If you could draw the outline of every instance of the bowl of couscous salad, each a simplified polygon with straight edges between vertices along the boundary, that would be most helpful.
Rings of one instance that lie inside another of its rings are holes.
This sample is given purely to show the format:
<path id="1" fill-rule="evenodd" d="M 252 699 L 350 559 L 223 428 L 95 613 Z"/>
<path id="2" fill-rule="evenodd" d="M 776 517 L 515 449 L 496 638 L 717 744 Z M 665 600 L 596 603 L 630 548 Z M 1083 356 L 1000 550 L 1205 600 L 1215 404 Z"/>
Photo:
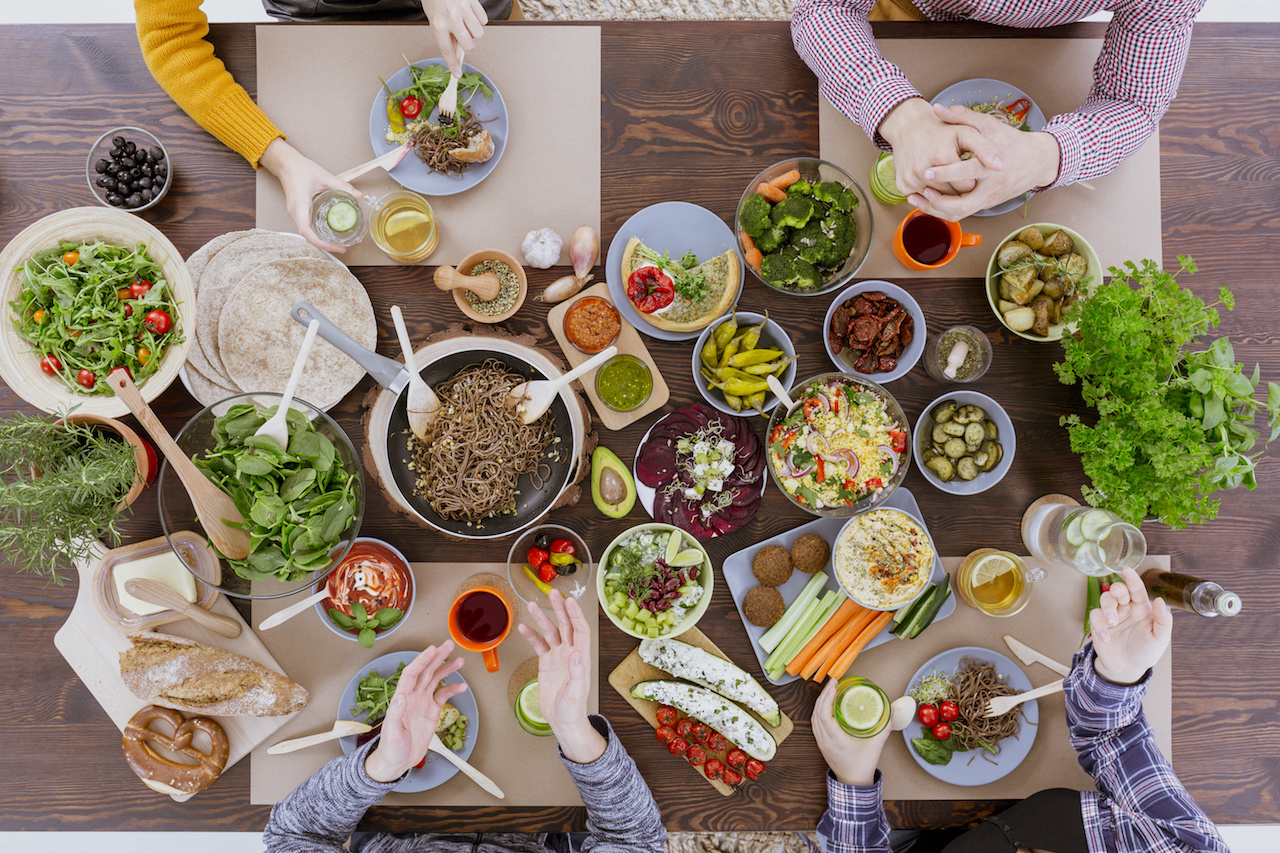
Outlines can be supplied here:
<path id="1" fill-rule="evenodd" d="M 781 403 L 773 410 L 768 429 L 768 466 L 775 483 L 793 504 L 817 516 L 849 517 L 885 501 L 905 478 L 911 456 L 908 419 L 890 392 L 871 380 L 842 373 L 825 373 L 796 384 L 789 391 L 795 406 L 788 412 Z"/>

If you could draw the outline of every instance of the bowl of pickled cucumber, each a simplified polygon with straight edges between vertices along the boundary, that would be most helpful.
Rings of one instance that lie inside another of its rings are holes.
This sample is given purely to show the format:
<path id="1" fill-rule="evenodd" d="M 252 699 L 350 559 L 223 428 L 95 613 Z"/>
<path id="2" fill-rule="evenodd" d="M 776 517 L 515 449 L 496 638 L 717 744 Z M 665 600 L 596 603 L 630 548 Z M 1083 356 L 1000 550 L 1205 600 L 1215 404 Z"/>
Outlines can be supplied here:
<path id="1" fill-rule="evenodd" d="M 958 390 L 942 396 L 926 406 L 916 425 L 913 453 L 916 463 L 931 485 L 949 494 L 970 495 L 986 491 L 1001 481 L 1011 467 L 1016 447 L 1016 439 L 1012 422 L 1003 407 L 989 396 L 974 391 Z"/>

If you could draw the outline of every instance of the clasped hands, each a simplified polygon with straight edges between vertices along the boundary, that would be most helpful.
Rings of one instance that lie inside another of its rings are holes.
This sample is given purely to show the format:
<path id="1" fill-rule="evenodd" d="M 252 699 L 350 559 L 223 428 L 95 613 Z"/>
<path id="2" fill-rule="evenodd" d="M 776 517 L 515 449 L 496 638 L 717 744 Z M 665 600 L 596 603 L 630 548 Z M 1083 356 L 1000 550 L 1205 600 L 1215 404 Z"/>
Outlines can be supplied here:
<path id="1" fill-rule="evenodd" d="M 953 222 L 1017 196 L 1032 188 L 1052 184 L 1057 178 L 1061 156 L 1056 139 L 1046 132 L 1029 133 L 1018 129 L 997 118 L 959 106 L 931 105 L 919 97 L 899 103 L 883 120 L 878 131 L 893 148 L 897 187 L 917 209 Z"/>

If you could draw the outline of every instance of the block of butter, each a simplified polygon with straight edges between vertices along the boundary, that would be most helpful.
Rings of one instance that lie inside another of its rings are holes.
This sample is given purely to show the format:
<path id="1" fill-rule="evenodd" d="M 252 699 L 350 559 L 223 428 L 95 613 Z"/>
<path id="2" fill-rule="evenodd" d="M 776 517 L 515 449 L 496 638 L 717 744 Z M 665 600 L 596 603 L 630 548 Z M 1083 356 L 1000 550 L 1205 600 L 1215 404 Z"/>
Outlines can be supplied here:
<path id="1" fill-rule="evenodd" d="M 118 563 L 113 568 L 117 599 L 120 606 L 140 616 L 151 615 L 166 610 L 161 606 L 140 600 L 126 591 L 125 584 L 130 578 L 143 578 L 159 581 L 179 593 L 187 602 L 195 602 L 197 597 L 195 577 L 188 571 L 174 551 L 170 550 Z"/>

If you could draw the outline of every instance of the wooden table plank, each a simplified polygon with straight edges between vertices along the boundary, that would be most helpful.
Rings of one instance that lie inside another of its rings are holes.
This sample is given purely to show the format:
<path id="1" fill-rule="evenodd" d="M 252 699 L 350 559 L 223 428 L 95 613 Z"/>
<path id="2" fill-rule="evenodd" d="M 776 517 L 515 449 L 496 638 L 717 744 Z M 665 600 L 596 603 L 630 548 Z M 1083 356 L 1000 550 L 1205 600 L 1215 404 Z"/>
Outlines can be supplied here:
<path id="1" fill-rule="evenodd" d="M 788 155 L 817 153 L 816 80 L 793 53 L 786 23 L 604 23 L 602 129 L 603 238 L 607 241 L 636 209 L 662 200 L 690 200 L 729 220 L 744 185 L 759 169 Z M 145 71 L 132 26 L 0 27 L 0 241 L 44 214 L 92 201 L 80 176 L 89 144 L 107 127 L 134 121 L 159 131 L 171 152 L 177 183 L 163 204 L 146 214 L 187 254 L 217 234 L 253 224 L 253 182 L 250 168 L 178 111 Z M 1280 377 L 1280 310 L 1272 296 L 1273 258 L 1280 254 L 1280 95 L 1275 94 L 1274 69 L 1280 66 L 1280 26 L 1204 24 L 1197 27 L 1180 93 L 1161 125 L 1165 264 L 1181 252 L 1194 256 L 1202 271 L 1187 283 L 1206 298 L 1224 283 L 1235 289 L 1239 308 L 1222 323 L 1244 362 L 1260 361 L 1265 377 Z M 1234 620 L 1179 618 L 1174 643 L 1174 762 L 1184 782 L 1212 818 L 1224 822 L 1280 821 L 1280 715 L 1271 685 L 1280 678 L 1280 594 L 1268 583 L 1280 545 L 1280 466 L 1273 454 L 1260 465 L 1258 490 L 1227 494 L 1219 520 L 1195 530 L 1146 526 L 1151 552 L 1172 554 L 1176 566 L 1219 580 L 1243 596 L 1245 612 Z M 52 638 L 74 601 L 74 589 L 51 587 L 0 564 L 0 627 L 6 639 L 0 674 L 10 699 L 0 707 L 1 830 L 83 829 L 260 830 L 269 810 L 248 805 L 248 773 L 242 764 L 184 806 L 144 791 L 119 756 L 117 732 L 53 647 Z M 959 501 L 931 488 L 915 470 L 907 478 L 942 549 L 955 555 L 985 545 L 1019 548 L 1015 520 L 1033 499 L 1050 490 L 1078 494 L 1081 471 L 1055 415 L 1085 411 L 1075 390 L 1058 384 L 1050 371 L 1057 349 L 1003 335 L 982 389 L 1004 402 L 1019 431 L 1019 452 L 1008 478 L 981 498 Z M 808 729 L 814 689 L 796 683 L 775 692 L 798 729 L 761 783 L 727 799 L 688 782 L 626 703 L 602 689 L 602 706 L 649 781 L 671 829 L 813 828 L 824 806 L 820 758 Z M 582 809 L 377 809 L 370 811 L 363 828 L 395 831 L 581 828 Z M 386 309 L 401 301 L 415 338 L 460 318 L 448 297 L 430 286 L 427 269 L 357 268 L 374 301 L 382 352 L 398 355 Z M 766 307 L 800 342 L 801 372 L 827 369 L 817 332 L 827 301 L 783 298 L 749 278 L 742 307 Z M 911 285 L 931 327 L 960 322 L 998 329 L 974 282 L 927 279 Z M 393 514 L 374 490 L 366 512 L 366 532 L 397 542 L 412 560 L 427 559 L 450 545 Z M 758 518 L 745 530 L 709 545 L 714 560 L 806 521 L 771 487 Z M 957 801 L 888 803 L 896 826 L 943 826 L 988 814 L 1002 803 Z M 216 52 L 251 93 L 256 84 L 253 25 L 214 25 Z M 700 627 L 735 660 L 752 658 L 729 596 L 717 596 Z M 671 408 L 696 399 L 685 346 L 651 348 L 673 389 Z M 599 548 L 625 527 L 584 503 L 555 514 Z M 891 387 L 912 419 L 942 388 L 917 371 Z M 166 423 L 178 427 L 199 408 L 177 384 L 153 406 Z M 550 342 L 545 306 L 530 301 L 509 326 Z M 154 494 L 147 494 L 127 527 L 130 538 L 160 535 Z M 929 34 L 957 37 L 1026 37 L 1023 31 L 959 24 L 930 26 Z M 609 672 L 632 648 L 630 639 L 607 628 L 600 637 L 601 672 Z M 333 412 L 345 430 L 359 435 L 359 402 L 368 379 Z M 653 418 L 602 439 L 626 459 Z M 505 559 L 508 542 L 467 546 L 478 559 Z M 881 37 L 917 37 L 921 27 L 877 24 Z M 1052 30 L 1060 37 L 1098 36 L 1100 24 Z M 24 407 L 14 393 L 2 389 L 0 417 Z M 535 293 L 550 283 L 555 273 L 530 270 Z M 626 523 L 645 520 L 637 507 Z"/>

